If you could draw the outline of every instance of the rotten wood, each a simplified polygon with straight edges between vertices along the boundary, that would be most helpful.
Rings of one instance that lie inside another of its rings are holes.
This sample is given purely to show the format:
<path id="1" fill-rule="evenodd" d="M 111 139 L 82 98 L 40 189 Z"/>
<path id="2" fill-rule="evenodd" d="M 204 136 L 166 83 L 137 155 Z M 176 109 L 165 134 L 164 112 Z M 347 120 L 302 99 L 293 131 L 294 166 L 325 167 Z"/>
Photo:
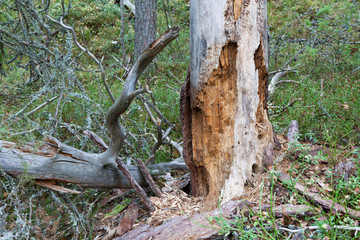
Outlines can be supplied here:
<path id="1" fill-rule="evenodd" d="M 183 141 L 183 157 L 185 162 L 189 168 L 191 180 L 191 188 L 195 196 L 199 194 L 197 190 L 198 182 L 200 178 L 197 171 L 195 171 L 196 167 L 195 163 L 193 160 L 192 136 L 192 113 L 191 109 L 190 88 L 190 67 L 188 70 L 187 76 L 184 83 L 181 88 L 180 97 L 180 115 L 182 131 Z"/>
<path id="2" fill-rule="evenodd" d="M 197 196 L 202 196 L 206 198 L 204 209 L 212 209 L 216 207 L 221 192 L 223 202 L 238 198 L 245 193 L 245 186 L 256 174 L 256 169 L 260 169 L 263 163 L 268 166 L 272 155 L 273 141 L 273 134 L 272 127 L 267 115 L 268 51 L 266 1 L 262 0 L 234 1 L 197 0 L 190 4 L 190 27 L 191 31 L 190 46 L 191 50 L 190 65 L 190 80 L 186 79 L 186 83 L 182 89 L 182 117 L 184 157 L 190 169 L 193 193 Z M 207 24 L 211 22 L 211 29 Z"/>
<path id="3" fill-rule="evenodd" d="M 350 208 L 347 208 L 340 204 L 336 202 L 329 199 L 327 199 L 315 193 L 310 192 L 305 186 L 297 182 L 293 181 L 291 177 L 288 175 L 277 170 L 276 174 L 278 181 L 279 181 L 285 185 L 288 186 L 294 187 L 298 193 L 302 195 L 311 202 L 325 210 L 334 213 L 346 214 L 353 218 L 360 219 L 360 211 L 357 211 Z"/>
<path id="4" fill-rule="evenodd" d="M 133 225 L 134 225 L 138 217 L 138 210 L 139 208 L 137 203 L 135 202 L 131 202 L 128 207 L 124 214 L 123 218 L 122 218 L 120 223 L 116 230 L 117 234 L 117 235 L 121 236 L 122 235 L 129 230 L 131 230 Z"/>

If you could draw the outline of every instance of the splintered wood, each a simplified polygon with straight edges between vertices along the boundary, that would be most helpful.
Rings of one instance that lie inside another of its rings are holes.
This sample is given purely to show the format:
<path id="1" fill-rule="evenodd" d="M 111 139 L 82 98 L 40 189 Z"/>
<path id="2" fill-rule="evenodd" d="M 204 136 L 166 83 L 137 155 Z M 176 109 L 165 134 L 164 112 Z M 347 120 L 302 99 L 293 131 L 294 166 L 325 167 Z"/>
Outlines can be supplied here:
<path id="1" fill-rule="evenodd" d="M 156 226 L 161 224 L 165 221 L 176 216 L 192 215 L 196 213 L 199 213 L 203 203 L 203 198 L 189 197 L 187 194 L 180 190 L 169 193 L 164 193 L 162 198 L 155 197 L 151 197 L 150 200 L 155 207 L 155 210 L 147 220 L 147 224 Z"/>

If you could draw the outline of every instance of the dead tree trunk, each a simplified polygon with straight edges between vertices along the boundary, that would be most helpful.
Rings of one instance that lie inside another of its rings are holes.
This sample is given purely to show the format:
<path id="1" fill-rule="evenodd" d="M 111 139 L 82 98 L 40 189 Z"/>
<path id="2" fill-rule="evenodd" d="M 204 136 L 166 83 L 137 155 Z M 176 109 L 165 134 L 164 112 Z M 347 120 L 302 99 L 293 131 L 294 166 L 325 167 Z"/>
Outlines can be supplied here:
<path id="1" fill-rule="evenodd" d="M 207 196 L 206 208 L 214 208 L 222 190 L 224 202 L 243 195 L 244 185 L 250 182 L 252 175 L 257 173 L 263 163 L 263 159 L 272 147 L 272 127 L 268 119 L 266 107 L 267 75 L 267 63 L 266 0 L 236 0 L 232 1 L 220 0 L 195 0 L 190 2 L 190 28 L 191 33 L 190 46 L 191 50 L 190 77 L 183 88 L 182 99 L 182 112 L 184 143 L 184 157 L 190 169 L 192 180 L 192 188 L 195 195 L 200 196 Z"/>

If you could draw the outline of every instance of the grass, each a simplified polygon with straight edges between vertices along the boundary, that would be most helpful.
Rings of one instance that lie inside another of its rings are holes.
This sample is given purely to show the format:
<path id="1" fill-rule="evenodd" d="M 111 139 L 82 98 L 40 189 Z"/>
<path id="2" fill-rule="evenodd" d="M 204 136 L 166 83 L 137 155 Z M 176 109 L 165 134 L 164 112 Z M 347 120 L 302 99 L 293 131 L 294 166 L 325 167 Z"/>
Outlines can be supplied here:
<path id="1" fill-rule="evenodd" d="M 277 131 L 281 132 L 287 127 L 291 120 L 298 120 L 301 133 L 301 140 L 311 142 L 315 139 L 325 145 L 334 140 L 337 144 L 346 145 L 360 142 L 359 128 L 358 124 L 360 113 L 360 76 L 358 67 L 360 63 L 360 57 L 357 45 L 353 43 L 359 38 L 358 32 L 353 30 L 359 17 L 356 13 L 359 5 L 350 1 L 304 1 L 293 6 L 291 1 L 269 1 L 269 22 L 271 39 L 270 44 L 270 72 L 283 68 L 290 68 L 295 71 L 282 78 L 294 80 L 299 84 L 287 83 L 283 84 L 269 101 L 273 108 L 269 113 L 276 113 L 293 100 L 297 99 L 293 106 L 288 108 L 280 114 L 270 114 L 271 120 Z M 296 55 L 296 60 L 286 65 L 283 65 Z M 285 11 L 280 11 L 281 7 Z M 346 36 L 347 40 L 342 39 Z M 311 135 L 312 139 L 307 138 Z"/>

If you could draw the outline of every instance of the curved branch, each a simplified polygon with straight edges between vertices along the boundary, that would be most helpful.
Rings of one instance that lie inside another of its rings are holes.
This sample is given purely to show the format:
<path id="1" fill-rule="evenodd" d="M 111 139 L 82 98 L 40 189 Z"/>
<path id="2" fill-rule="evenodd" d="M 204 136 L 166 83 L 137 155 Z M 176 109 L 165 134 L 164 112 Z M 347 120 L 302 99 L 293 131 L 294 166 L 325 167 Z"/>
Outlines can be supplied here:
<path id="1" fill-rule="evenodd" d="M 136 85 L 139 78 L 142 73 L 145 69 L 160 51 L 165 48 L 168 44 L 176 38 L 179 34 L 180 29 L 178 27 L 174 27 L 165 32 L 165 33 L 151 44 L 140 56 L 129 73 L 124 84 L 123 91 L 121 95 L 115 102 L 108 111 L 106 119 L 109 130 L 111 134 L 111 141 L 109 149 L 103 154 L 105 155 L 104 159 L 111 160 L 114 164 L 116 157 L 117 157 L 124 142 L 125 138 L 125 134 L 121 126 L 118 121 L 121 114 L 125 112 L 131 103 L 134 97 L 138 93 L 136 90 Z"/>

